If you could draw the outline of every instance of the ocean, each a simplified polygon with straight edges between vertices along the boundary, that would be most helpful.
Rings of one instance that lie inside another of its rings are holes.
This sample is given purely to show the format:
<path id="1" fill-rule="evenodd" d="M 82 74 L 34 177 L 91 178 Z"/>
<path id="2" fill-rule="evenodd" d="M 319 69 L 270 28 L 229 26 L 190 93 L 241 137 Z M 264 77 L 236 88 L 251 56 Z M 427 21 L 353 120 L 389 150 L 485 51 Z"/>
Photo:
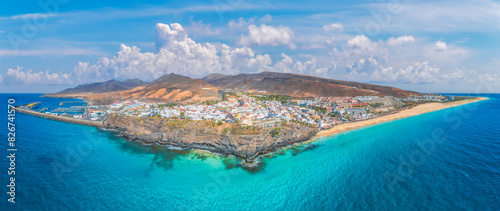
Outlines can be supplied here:
<path id="1" fill-rule="evenodd" d="M 0 101 L 3 107 L 0 112 L 2 142 L 0 146 L 0 181 L 2 193 L 0 199 L 1 210 L 191 210 L 415 210 L 499 210 L 500 204 L 500 94 L 484 95 L 488 100 L 358 129 L 318 140 L 314 143 L 315 147 L 308 150 L 286 149 L 264 159 L 261 171 L 253 172 L 229 165 L 235 159 L 178 150 L 144 146 L 125 140 L 112 131 L 60 122 L 17 113 L 15 117 L 16 149 L 16 187 L 15 204 L 8 202 L 9 178 L 7 171 L 9 163 L 7 148 L 7 102 L 9 98 L 16 99 L 16 104 L 43 101 L 43 106 L 55 106 L 68 99 L 40 98 L 41 94 L 0 94 Z"/>

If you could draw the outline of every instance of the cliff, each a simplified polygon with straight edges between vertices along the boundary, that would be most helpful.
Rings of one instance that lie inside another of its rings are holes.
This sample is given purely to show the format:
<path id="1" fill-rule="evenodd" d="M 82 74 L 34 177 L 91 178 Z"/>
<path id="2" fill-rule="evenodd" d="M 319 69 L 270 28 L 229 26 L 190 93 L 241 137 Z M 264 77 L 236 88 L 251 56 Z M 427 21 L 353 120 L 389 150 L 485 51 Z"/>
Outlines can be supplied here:
<path id="1" fill-rule="evenodd" d="M 308 140 L 315 135 L 316 129 L 305 126 L 295 123 L 287 123 L 278 128 L 252 128 L 225 123 L 221 125 L 214 124 L 208 121 L 173 120 L 150 117 L 127 117 L 112 115 L 108 119 L 105 124 L 124 129 L 124 137 L 134 140 L 140 140 L 147 144 L 155 143 L 196 149 L 206 150 L 217 153 L 236 156 L 245 159 L 247 163 L 252 163 L 259 155 L 264 154 L 284 146 Z"/>

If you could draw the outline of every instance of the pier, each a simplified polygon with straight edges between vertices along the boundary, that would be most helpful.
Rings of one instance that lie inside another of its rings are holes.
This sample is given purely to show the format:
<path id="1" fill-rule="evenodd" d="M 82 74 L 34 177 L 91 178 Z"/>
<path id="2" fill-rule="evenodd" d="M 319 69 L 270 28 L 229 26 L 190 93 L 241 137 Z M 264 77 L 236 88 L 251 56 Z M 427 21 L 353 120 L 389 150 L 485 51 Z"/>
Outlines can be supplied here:
<path id="1" fill-rule="evenodd" d="M 53 110 L 52 111 L 52 112 L 61 113 L 82 113 L 84 112 L 86 107 L 84 106 L 71 106 L 71 108 L 57 108 Z"/>
<path id="2" fill-rule="evenodd" d="M 70 104 L 83 103 L 87 103 L 84 101 L 67 101 L 65 102 L 61 102 L 59 105 L 61 106 L 65 104 Z"/>
<path id="3" fill-rule="evenodd" d="M 22 109 L 18 107 L 14 107 L 13 109 L 20 112 L 31 115 L 53 120 L 71 123 L 89 126 L 100 127 L 106 126 L 105 125 L 104 121 L 95 121 L 79 119 L 76 119 L 69 117 L 60 116 L 43 113 L 41 113 L 37 111 L 25 109 Z"/>

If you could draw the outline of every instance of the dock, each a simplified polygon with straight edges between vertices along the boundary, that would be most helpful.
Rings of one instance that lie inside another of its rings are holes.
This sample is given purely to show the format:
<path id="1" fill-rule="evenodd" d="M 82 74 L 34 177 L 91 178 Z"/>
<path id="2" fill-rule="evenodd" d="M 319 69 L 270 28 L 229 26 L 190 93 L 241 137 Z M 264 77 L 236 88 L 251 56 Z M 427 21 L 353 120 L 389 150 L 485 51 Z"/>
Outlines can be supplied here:
<path id="1" fill-rule="evenodd" d="M 22 109 L 18 107 L 14 107 L 13 109 L 19 112 L 48 119 L 65 122 L 83 125 L 89 126 L 100 127 L 106 126 L 104 121 L 94 121 L 90 120 L 76 119 L 69 117 L 53 115 L 51 114 L 41 113 L 37 111 L 25 109 Z"/>
<path id="2" fill-rule="evenodd" d="M 84 106 L 71 106 L 71 108 L 57 108 L 52 111 L 54 114 L 54 112 L 57 113 L 82 113 L 84 112 L 86 107 Z"/>
<path id="3" fill-rule="evenodd" d="M 70 104 L 83 103 L 87 103 L 84 101 L 67 101 L 65 102 L 61 102 L 59 105 L 61 106 L 65 104 Z"/>

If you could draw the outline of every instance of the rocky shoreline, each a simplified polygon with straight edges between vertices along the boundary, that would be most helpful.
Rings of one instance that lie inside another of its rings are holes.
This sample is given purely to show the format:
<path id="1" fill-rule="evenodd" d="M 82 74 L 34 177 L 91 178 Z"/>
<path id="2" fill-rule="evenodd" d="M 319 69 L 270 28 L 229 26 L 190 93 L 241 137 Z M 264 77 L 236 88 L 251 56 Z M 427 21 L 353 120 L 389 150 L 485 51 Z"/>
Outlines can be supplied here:
<path id="1" fill-rule="evenodd" d="M 202 150 L 227 156 L 231 155 L 244 160 L 241 164 L 244 167 L 255 167 L 259 162 L 259 156 L 265 155 L 284 147 L 297 143 L 301 143 L 312 139 L 317 134 L 317 129 L 305 126 L 298 123 L 289 122 L 274 128 L 260 128 L 240 126 L 234 123 L 226 123 L 219 125 L 209 121 L 198 121 L 178 119 L 164 119 L 156 117 L 129 117 L 113 114 L 105 121 L 98 121 L 82 120 L 42 113 L 36 111 L 23 109 L 15 107 L 15 110 L 27 114 L 53 120 L 120 131 L 121 136 L 129 140 L 139 142 L 145 145 L 175 146 L 185 149 L 191 149 Z"/>
<path id="2" fill-rule="evenodd" d="M 111 115 L 105 122 L 106 127 L 120 130 L 123 137 L 127 139 L 141 142 L 147 145 L 157 144 L 162 145 L 176 146 L 182 148 L 204 150 L 224 155 L 232 155 L 244 160 L 243 165 L 251 166 L 256 164 L 259 156 L 264 155 L 286 146 L 307 141 L 313 138 L 316 134 L 317 130 L 297 123 L 290 122 L 275 128 L 254 128 L 225 123 L 221 125 L 212 124 L 208 121 L 195 121 L 171 119 L 164 119 L 153 117 L 127 117 L 115 115 Z"/>

